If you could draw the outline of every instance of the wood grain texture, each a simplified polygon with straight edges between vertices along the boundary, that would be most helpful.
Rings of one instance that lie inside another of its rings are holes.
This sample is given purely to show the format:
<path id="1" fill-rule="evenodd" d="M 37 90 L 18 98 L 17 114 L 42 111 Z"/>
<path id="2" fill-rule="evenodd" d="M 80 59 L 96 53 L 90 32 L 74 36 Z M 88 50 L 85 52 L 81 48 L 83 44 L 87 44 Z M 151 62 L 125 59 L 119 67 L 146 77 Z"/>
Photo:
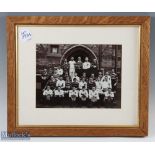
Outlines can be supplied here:
<path id="1" fill-rule="evenodd" d="M 15 132 L 13 131 L 19 132 L 28 131 L 31 136 L 146 136 L 148 133 L 148 101 L 149 79 L 149 61 L 150 27 L 150 17 L 145 16 L 92 16 L 94 17 L 88 16 L 54 16 L 50 17 L 44 16 L 25 16 L 17 17 L 12 16 L 7 18 L 7 30 L 8 64 L 8 123 L 8 132 Z M 16 35 L 15 26 L 18 25 L 29 25 L 34 25 L 92 25 L 141 25 L 140 55 L 140 66 L 139 89 L 139 127 L 92 127 L 73 127 L 75 126 L 69 127 L 22 127 L 16 126 L 16 120 L 17 122 L 16 113 L 17 113 L 16 108 L 17 101 L 16 96 L 16 53 L 16 39 L 15 33 Z"/>

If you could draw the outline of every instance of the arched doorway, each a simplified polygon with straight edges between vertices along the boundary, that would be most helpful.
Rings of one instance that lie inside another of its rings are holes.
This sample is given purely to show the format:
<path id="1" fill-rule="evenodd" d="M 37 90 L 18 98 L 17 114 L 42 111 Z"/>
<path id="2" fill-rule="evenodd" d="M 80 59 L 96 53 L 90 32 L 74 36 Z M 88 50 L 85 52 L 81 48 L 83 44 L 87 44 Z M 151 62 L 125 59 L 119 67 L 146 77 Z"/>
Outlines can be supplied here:
<path id="1" fill-rule="evenodd" d="M 90 62 L 92 62 L 94 58 L 95 60 L 96 58 L 98 64 L 98 60 L 96 56 L 93 51 L 86 46 L 82 45 L 76 45 L 72 47 L 65 51 L 65 52 L 62 57 L 60 61 L 60 64 L 63 64 L 64 60 L 64 59 L 68 59 L 66 60 L 69 61 L 71 57 L 74 57 L 74 60 L 77 61 L 77 58 L 80 57 L 81 57 L 83 63 L 85 59 L 85 57 L 88 57 Z"/>

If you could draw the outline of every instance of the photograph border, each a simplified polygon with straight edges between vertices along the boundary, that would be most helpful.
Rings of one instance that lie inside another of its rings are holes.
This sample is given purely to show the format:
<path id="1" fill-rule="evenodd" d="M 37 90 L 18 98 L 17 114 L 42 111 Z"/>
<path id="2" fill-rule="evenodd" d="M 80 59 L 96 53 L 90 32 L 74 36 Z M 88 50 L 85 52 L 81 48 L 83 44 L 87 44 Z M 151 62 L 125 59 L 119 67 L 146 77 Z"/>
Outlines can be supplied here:
<path id="1" fill-rule="evenodd" d="M 8 132 L 22 132 L 27 131 L 32 136 L 148 136 L 148 104 L 149 82 L 149 61 L 150 27 L 150 17 L 146 16 L 47 16 L 11 16 L 7 18 L 7 37 L 8 59 L 7 57 L 8 63 L 8 69 L 7 73 L 8 83 L 8 118 L 7 123 L 8 127 Z M 139 126 L 129 126 L 97 126 L 93 125 L 85 126 L 53 126 L 36 126 L 32 127 L 24 126 L 18 126 L 17 124 L 18 120 L 17 115 L 17 108 L 18 110 L 17 103 L 17 94 L 18 96 L 17 87 L 17 82 L 18 78 L 17 73 L 17 65 L 18 63 L 16 49 L 17 48 L 16 41 L 16 37 L 17 33 L 16 28 L 17 25 L 35 25 L 33 26 L 42 25 L 74 25 L 72 26 L 81 25 L 89 25 L 93 26 L 98 25 L 119 25 L 117 26 L 126 25 L 130 26 L 135 25 L 140 25 L 140 57 L 139 80 Z"/>

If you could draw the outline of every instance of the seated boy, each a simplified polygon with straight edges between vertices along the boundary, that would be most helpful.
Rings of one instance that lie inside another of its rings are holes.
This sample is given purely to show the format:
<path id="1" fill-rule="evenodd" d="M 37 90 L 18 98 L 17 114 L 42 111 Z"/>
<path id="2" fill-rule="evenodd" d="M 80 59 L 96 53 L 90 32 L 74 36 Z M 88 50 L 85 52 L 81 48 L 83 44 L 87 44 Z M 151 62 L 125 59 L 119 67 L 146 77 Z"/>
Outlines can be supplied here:
<path id="1" fill-rule="evenodd" d="M 61 87 L 59 88 L 64 89 L 65 87 L 65 80 L 64 82 L 63 77 L 60 76 L 56 83 L 56 87 Z"/>
<path id="2" fill-rule="evenodd" d="M 76 106 L 77 105 L 78 93 L 78 89 L 77 91 L 75 87 L 72 87 L 72 90 L 69 91 L 69 97 L 71 102 L 71 106 Z"/>
<path id="3" fill-rule="evenodd" d="M 86 105 L 86 103 L 88 96 L 88 92 L 85 87 L 84 85 L 82 88 L 83 89 L 79 91 L 80 103 L 79 102 L 80 105 L 78 106 Z"/>
<path id="4" fill-rule="evenodd" d="M 90 107 L 94 105 L 94 104 L 98 102 L 99 98 L 99 94 L 97 90 L 96 90 L 94 86 L 93 85 L 92 90 L 89 91 L 89 96 L 90 102 L 88 106 Z"/>
<path id="5" fill-rule="evenodd" d="M 46 86 L 48 87 L 43 91 L 43 95 L 45 100 L 45 103 L 50 103 L 51 99 L 53 95 L 53 92 L 50 88 L 50 86 Z"/>
<path id="6" fill-rule="evenodd" d="M 81 79 L 83 79 L 84 78 L 86 82 L 88 82 L 88 78 L 87 77 L 86 72 L 82 72 L 84 73 L 82 74 Z"/>
<path id="7" fill-rule="evenodd" d="M 64 75 L 63 74 L 63 70 L 59 64 L 57 71 L 57 75 L 60 76 Z"/>
<path id="8" fill-rule="evenodd" d="M 92 87 L 96 87 L 96 85 L 93 79 L 91 78 L 89 78 L 89 81 L 87 85 L 88 90 L 92 90 Z"/>
<path id="9" fill-rule="evenodd" d="M 72 83 L 71 84 L 72 89 L 74 86 L 77 90 L 79 88 L 79 84 L 76 79 L 77 78 L 74 78 Z"/>
<path id="10" fill-rule="evenodd" d="M 107 88 L 111 88 L 111 85 L 109 81 L 108 82 L 108 77 L 106 75 L 105 78 L 102 83 L 102 88 L 103 92 L 105 92 L 109 89 Z"/>
<path id="11" fill-rule="evenodd" d="M 56 81 L 54 77 L 52 75 L 49 80 L 48 80 L 46 85 L 50 86 L 51 90 L 54 90 L 56 87 Z"/>
<path id="12" fill-rule="evenodd" d="M 85 78 L 82 78 L 80 82 L 79 83 L 79 89 L 82 90 L 84 85 L 85 89 L 87 89 L 87 81 L 86 83 Z"/>
<path id="13" fill-rule="evenodd" d="M 107 88 L 109 89 L 105 92 L 105 98 L 104 99 L 107 106 L 111 106 L 113 104 L 114 98 L 114 94 L 111 90 L 111 88 Z"/>
<path id="14" fill-rule="evenodd" d="M 80 80 L 80 79 L 77 74 L 76 71 L 72 79 L 72 83 L 74 78 L 75 79 L 76 77 L 76 81 L 79 82 Z"/>
<path id="15" fill-rule="evenodd" d="M 91 79 L 95 80 L 95 74 L 93 73 L 91 73 L 90 78 L 93 78 Z"/>
<path id="16" fill-rule="evenodd" d="M 63 104 L 64 92 L 59 85 L 56 91 L 55 89 L 55 101 L 57 105 L 59 105 L 57 104 L 63 105 L 62 102 Z"/>

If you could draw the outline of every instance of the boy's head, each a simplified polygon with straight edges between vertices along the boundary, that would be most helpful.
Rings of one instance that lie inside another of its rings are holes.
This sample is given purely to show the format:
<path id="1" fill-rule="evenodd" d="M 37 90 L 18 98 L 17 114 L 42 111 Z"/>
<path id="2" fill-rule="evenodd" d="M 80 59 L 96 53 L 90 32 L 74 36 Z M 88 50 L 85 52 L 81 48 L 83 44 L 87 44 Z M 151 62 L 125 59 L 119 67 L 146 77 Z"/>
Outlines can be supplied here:
<path id="1" fill-rule="evenodd" d="M 44 68 L 44 72 L 47 72 L 47 70 L 48 69 Z"/>
<path id="2" fill-rule="evenodd" d="M 81 57 L 78 57 L 78 61 L 81 61 Z"/>
<path id="3" fill-rule="evenodd" d="M 73 91 L 75 91 L 77 89 L 74 87 L 72 87 Z"/>
<path id="4" fill-rule="evenodd" d="M 85 82 L 85 78 L 82 78 L 82 82 Z"/>
<path id="5" fill-rule="evenodd" d="M 100 81 L 102 79 L 99 77 L 95 80 Z"/>
<path id="6" fill-rule="evenodd" d="M 95 91 L 95 87 L 92 87 L 92 91 Z"/>
<path id="7" fill-rule="evenodd" d="M 99 76 L 102 76 L 102 72 L 100 70 L 98 73 Z"/>
<path id="8" fill-rule="evenodd" d="M 98 61 L 95 59 L 93 59 L 93 62 L 96 63 Z"/>
<path id="9" fill-rule="evenodd" d="M 50 86 L 47 86 L 47 90 L 50 90 Z"/>
<path id="10" fill-rule="evenodd" d="M 52 80 L 54 80 L 54 77 L 52 76 L 49 78 Z"/>
<path id="11" fill-rule="evenodd" d="M 87 56 L 85 59 L 85 60 L 87 63 L 89 59 L 88 58 Z"/>
<path id="12" fill-rule="evenodd" d="M 108 88 L 108 92 L 110 93 L 111 92 L 111 88 Z"/>
<path id="13" fill-rule="evenodd" d="M 105 79 L 105 81 L 108 81 L 108 78 L 106 74 Z"/>
<path id="14" fill-rule="evenodd" d="M 91 82 L 93 82 L 93 78 L 90 77 L 89 80 Z"/>
<path id="15" fill-rule="evenodd" d="M 74 57 L 71 57 L 72 62 L 74 59 Z"/>
<path id="16" fill-rule="evenodd" d="M 65 74 L 65 76 L 68 76 L 69 75 L 67 71 Z"/>
<path id="17" fill-rule="evenodd" d="M 108 76 L 109 74 L 109 72 L 106 72 L 105 75 Z"/>
<path id="18" fill-rule="evenodd" d="M 69 81 L 70 80 L 68 75 L 66 78 L 66 81 Z"/>
<path id="19" fill-rule="evenodd" d="M 86 76 L 86 72 L 83 72 L 83 76 Z"/>
<path id="20" fill-rule="evenodd" d="M 63 79 L 62 75 L 61 77 L 60 75 L 59 80 L 62 81 Z"/>
<path id="21" fill-rule="evenodd" d="M 95 76 L 94 73 L 91 73 L 91 77 L 94 77 Z"/>

